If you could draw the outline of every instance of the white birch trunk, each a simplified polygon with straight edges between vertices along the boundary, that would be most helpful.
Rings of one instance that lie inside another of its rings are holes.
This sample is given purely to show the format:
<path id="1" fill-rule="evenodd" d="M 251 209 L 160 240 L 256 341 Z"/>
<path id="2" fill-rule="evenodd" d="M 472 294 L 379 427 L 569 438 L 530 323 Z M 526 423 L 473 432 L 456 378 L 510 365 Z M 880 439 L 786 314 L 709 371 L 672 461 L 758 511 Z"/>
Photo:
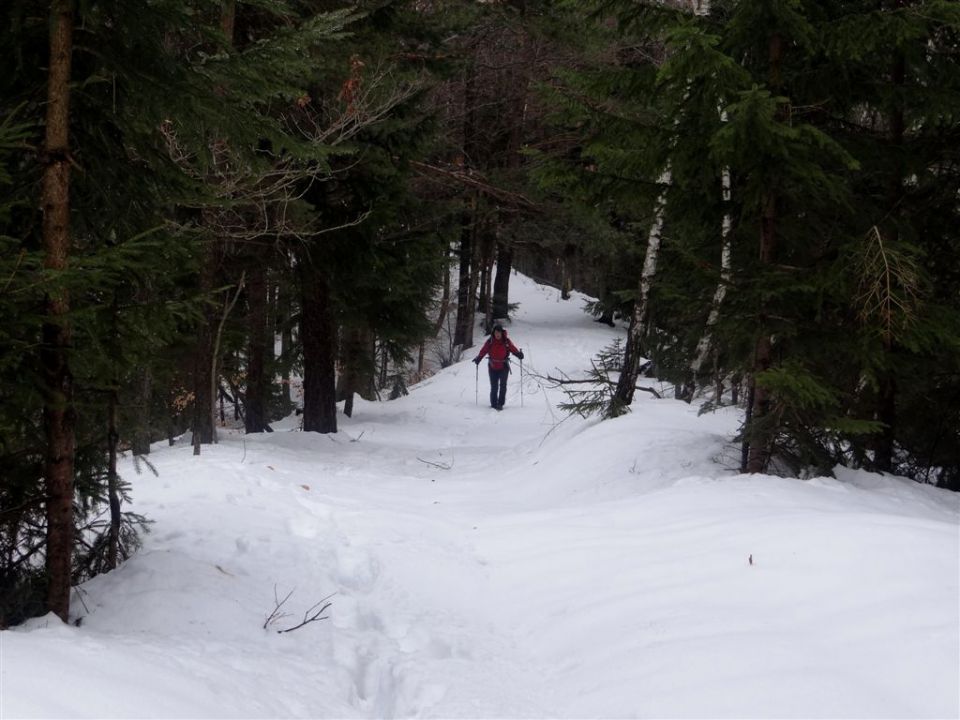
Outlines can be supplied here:
<path id="1" fill-rule="evenodd" d="M 654 213 L 654 219 L 648 234 L 647 248 L 639 285 L 639 296 L 635 303 L 628 333 L 622 366 L 616 389 L 605 413 L 607 417 L 615 417 L 623 413 L 627 407 L 631 404 L 640 367 L 640 355 L 648 329 L 649 317 L 649 295 L 655 275 L 665 215 L 667 190 L 671 180 L 669 165 L 660 178 L 660 182 L 666 186 L 658 198 Z"/>
<path id="2" fill-rule="evenodd" d="M 695 394 L 697 381 L 713 348 L 713 330 L 719 320 L 721 307 L 731 278 L 731 260 L 732 248 L 730 236 L 732 227 L 732 217 L 728 208 L 723 217 L 721 232 L 722 249 L 721 254 L 721 278 L 715 291 L 704 332 L 698 343 L 696 354 L 691 366 L 692 380 Z M 731 179 L 729 167 L 722 170 L 722 196 L 725 205 L 729 206 L 731 199 Z M 727 116 L 725 111 L 721 111 L 721 122 L 727 122 Z"/>
<path id="3" fill-rule="evenodd" d="M 634 326 L 637 337 L 641 338 L 646 336 L 648 330 L 649 314 L 649 294 L 656 274 L 657 264 L 662 235 L 666 205 L 666 187 L 658 198 L 654 213 L 654 221 L 649 231 L 648 235 L 646 252 L 639 285 L 639 296 L 635 305 L 635 321 Z M 669 186 L 671 182 L 671 172 L 668 166 L 659 179 L 659 183 Z"/>

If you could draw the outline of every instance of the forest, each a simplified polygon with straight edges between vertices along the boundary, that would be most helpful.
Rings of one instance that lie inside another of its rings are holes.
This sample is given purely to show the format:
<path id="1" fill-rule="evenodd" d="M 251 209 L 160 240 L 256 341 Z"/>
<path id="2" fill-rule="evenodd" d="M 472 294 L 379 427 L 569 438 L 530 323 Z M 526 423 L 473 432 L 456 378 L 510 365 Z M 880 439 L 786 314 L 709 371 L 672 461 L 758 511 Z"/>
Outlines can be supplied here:
<path id="1" fill-rule="evenodd" d="M 600 322 L 627 326 L 626 341 L 606 349 L 571 390 L 568 411 L 615 417 L 628 411 L 643 376 L 656 376 L 705 412 L 731 404 L 742 408 L 740 472 L 794 476 L 857 467 L 960 491 L 960 4 L 952 0 L 165 0 L 6 0 L 0 7 L 0 505 L 0 629 L 51 611 L 67 621 L 72 586 L 115 568 L 134 551 L 147 518 L 134 511 L 135 487 L 117 472 L 118 457 L 129 453 L 149 473 L 151 443 L 189 437 L 198 456 L 228 421 L 252 433 L 272 432 L 271 423 L 298 412 L 304 432 L 337 433 L 338 414 L 352 415 L 355 397 L 387 401 L 473 348 L 495 320 L 509 319 L 511 271 L 597 299 L 586 308 Z"/>

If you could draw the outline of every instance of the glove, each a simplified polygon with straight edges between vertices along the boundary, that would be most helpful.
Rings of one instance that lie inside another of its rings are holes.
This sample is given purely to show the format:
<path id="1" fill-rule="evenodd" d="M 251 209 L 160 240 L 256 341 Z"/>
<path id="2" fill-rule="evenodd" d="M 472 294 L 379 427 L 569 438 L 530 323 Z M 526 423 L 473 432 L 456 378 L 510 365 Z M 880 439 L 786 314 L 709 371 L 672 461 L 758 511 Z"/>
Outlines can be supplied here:
<path id="1" fill-rule="evenodd" d="M 524 358 L 524 354 L 522 350 L 518 350 L 517 354 L 516 352 L 518 358 L 521 360 L 525 359 Z"/>
<path id="2" fill-rule="evenodd" d="M 472 361 L 474 364 L 479 365 L 480 363 L 480 359 L 479 357 L 475 357 Z"/>

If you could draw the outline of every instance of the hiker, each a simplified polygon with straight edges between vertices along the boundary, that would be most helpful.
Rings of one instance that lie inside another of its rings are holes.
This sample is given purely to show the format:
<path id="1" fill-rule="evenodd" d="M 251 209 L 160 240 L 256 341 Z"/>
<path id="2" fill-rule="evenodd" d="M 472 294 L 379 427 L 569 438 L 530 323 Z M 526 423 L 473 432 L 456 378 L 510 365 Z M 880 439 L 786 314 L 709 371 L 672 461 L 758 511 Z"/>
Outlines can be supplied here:
<path id="1" fill-rule="evenodd" d="M 506 397 L 507 377 L 510 371 L 509 357 L 511 353 L 522 360 L 524 356 L 523 352 L 512 343 L 502 325 L 496 324 L 488 338 L 473 361 L 478 366 L 483 356 L 488 355 L 488 367 L 490 382 L 490 401 L 491 407 L 497 410 L 502 410 Z"/>

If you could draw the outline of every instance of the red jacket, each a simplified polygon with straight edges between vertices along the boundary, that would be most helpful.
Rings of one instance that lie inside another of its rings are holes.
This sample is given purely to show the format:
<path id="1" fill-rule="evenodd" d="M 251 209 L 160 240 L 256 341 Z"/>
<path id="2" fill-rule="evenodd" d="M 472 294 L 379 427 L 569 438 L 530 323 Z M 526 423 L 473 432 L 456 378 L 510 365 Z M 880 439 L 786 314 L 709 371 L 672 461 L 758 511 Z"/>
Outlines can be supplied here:
<path id="1" fill-rule="evenodd" d="M 522 358 L 522 354 L 518 349 L 506 335 L 504 330 L 501 340 L 496 340 L 493 334 L 488 338 L 482 347 L 476 358 L 478 361 L 489 353 L 489 365 L 492 370 L 501 370 L 505 365 L 508 359 L 510 353 Z"/>

